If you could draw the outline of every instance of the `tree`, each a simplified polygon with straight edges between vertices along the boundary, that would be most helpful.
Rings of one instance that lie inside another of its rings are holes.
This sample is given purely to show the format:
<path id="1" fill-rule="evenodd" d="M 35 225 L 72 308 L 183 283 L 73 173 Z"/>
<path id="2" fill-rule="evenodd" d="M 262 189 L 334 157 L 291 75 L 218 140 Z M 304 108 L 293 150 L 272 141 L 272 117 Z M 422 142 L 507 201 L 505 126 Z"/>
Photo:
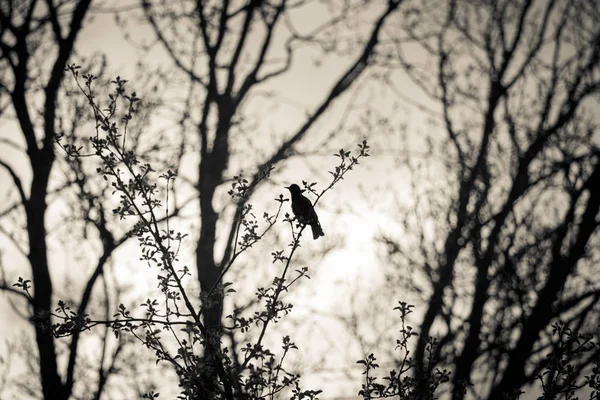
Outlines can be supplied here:
<path id="1" fill-rule="evenodd" d="M 552 338 L 552 322 L 560 321 L 580 334 L 597 334 L 600 288 L 592 282 L 597 255 L 600 170 L 595 109 L 600 88 L 600 10 L 597 2 L 526 1 L 471 1 L 430 2 L 402 24 L 402 29 L 426 51 L 430 69 L 420 67 L 399 44 L 389 49 L 415 82 L 439 104 L 446 138 L 431 145 L 432 154 L 447 154 L 451 148 L 451 157 L 435 165 L 444 168 L 450 183 L 436 185 L 438 193 L 415 187 L 422 201 L 411 210 L 403 210 L 401 220 L 408 234 L 415 232 L 415 241 L 399 241 L 389 237 L 383 239 L 396 265 L 417 272 L 427 284 L 415 283 L 427 296 L 414 355 L 417 379 L 427 376 L 425 354 L 429 336 L 439 336 L 438 351 L 441 363 L 451 367 L 453 399 L 462 399 L 469 384 L 477 395 L 488 399 L 517 398 L 521 387 L 533 382 L 550 361 L 543 356 L 557 345 Z M 599 356 L 597 346 L 569 358 L 575 373 L 561 384 L 566 387 Z M 427 390 L 427 379 L 420 380 L 420 396 Z"/>
<path id="2" fill-rule="evenodd" d="M 8 98 L 26 145 L 26 155 L 30 165 L 31 181 L 29 185 L 21 179 L 19 174 L 6 161 L 0 161 L 0 165 L 8 172 L 18 192 L 18 207 L 25 212 L 26 220 L 27 246 L 21 250 L 31 268 L 33 294 L 25 297 L 33 312 L 37 349 L 39 353 L 39 362 L 42 391 L 45 398 L 67 399 L 72 393 L 79 335 L 73 336 L 65 381 L 60 378 L 55 340 L 48 332 L 48 316 L 54 307 L 53 288 L 48 258 L 46 215 L 51 173 L 56 157 L 54 143 L 58 133 L 57 102 L 67 63 L 73 53 L 75 42 L 91 3 L 84 0 L 73 4 L 48 1 L 43 4 L 36 2 L 3 2 L 0 8 L 0 68 L 2 79 L 0 83 L 0 93 L 3 99 L 5 113 Z M 99 260 L 96 272 L 88 281 L 88 287 L 81 299 L 80 305 L 84 310 L 89 302 L 91 290 L 116 244 L 110 232 L 98 221 L 98 228 L 103 236 L 106 245 L 103 257 Z M 51 57 L 51 69 L 47 71 L 35 64 L 35 59 L 40 56 Z M 56 48 L 48 49 L 43 37 L 51 31 Z M 6 140 L 4 144 L 16 147 L 17 152 L 21 150 L 12 140 Z M 3 289 L 14 292 L 4 281 Z M 41 107 L 41 117 L 34 111 L 36 107 Z M 21 283 L 30 287 L 28 279 Z M 5 215 L 10 210 L 2 210 Z"/>
<path id="3" fill-rule="evenodd" d="M 52 314 L 60 297 L 81 313 L 100 309 L 105 315 L 111 311 L 112 301 L 119 302 L 127 289 L 115 282 L 114 275 L 110 273 L 114 254 L 127 240 L 126 230 L 114 224 L 115 218 L 110 211 L 110 190 L 98 190 L 100 177 L 82 159 L 69 159 L 54 143 L 60 138 L 69 146 L 93 125 L 93 116 L 84 97 L 74 96 L 76 87 L 65 75 L 68 60 L 76 54 L 76 43 L 91 9 L 91 1 L 66 2 L 10 1 L 0 5 L 0 101 L 3 126 L 1 168 L 9 179 L 11 189 L 0 211 L 3 246 L 9 242 L 16 258 L 1 264 L 0 288 L 6 293 L 17 314 L 28 320 L 35 332 L 35 349 L 29 353 L 25 338 L 10 347 L 19 357 L 12 365 L 25 361 L 27 373 L 38 375 L 39 386 L 31 375 L 26 375 L 27 385 L 8 381 L 6 390 L 17 390 L 18 396 L 25 395 L 56 399 L 65 399 L 91 393 L 98 399 L 106 389 L 109 378 L 120 373 L 123 378 L 135 368 L 125 357 L 142 357 L 128 346 L 127 339 L 112 340 L 109 328 L 87 334 L 79 332 L 63 341 L 52 335 Z M 93 57 L 85 68 L 100 75 L 108 68 L 103 57 Z M 81 348 L 91 343 L 100 344 L 90 358 L 82 356 Z M 138 119 L 143 122 L 145 112 L 152 112 L 152 90 L 147 90 L 148 100 Z M 21 255 L 31 272 L 15 271 L 21 262 Z M 68 250 L 75 248 L 86 254 L 74 254 L 78 259 L 72 260 Z M 67 279 L 57 285 L 56 277 L 63 272 Z M 62 262 L 56 259 L 57 250 L 66 254 Z M 65 270 L 61 270 L 65 258 L 73 261 Z M 89 371 L 89 365 L 96 356 L 99 364 Z M 17 272 L 25 276 L 13 285 Z"/>

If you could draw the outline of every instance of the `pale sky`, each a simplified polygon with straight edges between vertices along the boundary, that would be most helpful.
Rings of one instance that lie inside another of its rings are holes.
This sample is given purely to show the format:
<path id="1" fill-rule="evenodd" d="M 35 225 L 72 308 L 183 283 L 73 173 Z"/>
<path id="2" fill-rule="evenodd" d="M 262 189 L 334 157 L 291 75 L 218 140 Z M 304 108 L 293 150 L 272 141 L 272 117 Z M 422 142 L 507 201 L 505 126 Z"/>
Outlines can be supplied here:
<path id="1" fill-rule="evenodd" d="M 340 371 L 330 371 L 331 364 L 355 369 L 356 361 L 364 356 L 356 342 L 343 336 L 343 326 L 330 315 L 349 312 L 350 303 L 367 308 L 370 297 L 385 280 L 383 263 L 373 240 L 381 231 L 402 235 L 394 215 L 396 203 L 410 204 L 413 200 L 407 170 L 398 168 L 395 158 L 405 151 L 419 158 L 425 134 L 436 136 L 439 109 L 405 76 L 398 72 L 391 75 L 395 88 L 370 83 L 365 85 L 356 100 L 348 95 L 343 96 L 309 133 L 306 140 L 298 146 L 299 150 L 314 153 L 305 159 L 295 158 L 279 165 L 270 184 L 262 187 L 253 202 L 259 216 L 264 211 L 273 212 L 277 203 L 269 201 L 281 193 L 288 197 L 283 187 L 302 180 L 317 181 L 322 189 L 329 181 L 327 170 L 334 168 L 336 160 L 330 155 L 338 149 L 354 150 L 359 138 L 370 139 L 372 157 L 367 159 L 322 199 L 317 208 L 326 237 L 317 242 L 303 242 L 301 260 L 334 242 L 332 250 L 310 268 L 312 277 L 288 297 L 296 306 L 288 323 L 279 324 L 274 334 L 277 341 L 285 334 L 290 334 L 300 349 L 298 362 L 309 366 L 324 348 L 328 350 L 322 373 L 308 373 L 303 381 L 306 389 L 324 388 L 323 399 L 354 396 L 361 387 L 356 368 L 353 382 L 347 382 Z M 350 63 L 351 58 L 332 55 L 322 56 L 317 49 L 299 50 L 290 73 L 263 86 L 260 90 L 277 92 L 280 97 L 272 102 L 257 102 L 252 105 L 265 116 L 262 122 L 263 136 L 251 140 L 268 155 L 273 147 L 272 138 L 284 138 L 297 129 L 307 112 L 311 112 Z M 77 56 L 71 62 L 80 63 L 79 57 L 89 57 L 98 52 L 106 53 L 110 72 L 130 81 L 128 85 L 143 99 L 145 88 L 137 86 L 134 77 L 138 60 L 156 67 L 172 68 L 171 60 L 158 43 L 147 53 L 126 42 L 111 13 L 95 13 L 89 18 L 77 42 Z M 155 272 L 140 263 L 138 245 L 133 241 L 116 251 L 113 263 L 119 281 L 134 283 L 133 293 L 141 296 L 155 290 Z M 86 256 L 98 250 L 78 243 L 61 243 L 65 249 L 51 253 L 52 271 L 58 298 L 65 280 L 85 279 L 92 266 L 85 266 Z M 7 295 L 0 295 L 0 338 L 13 339 L 24 334 L 33 335 L 29 324 L 16 316 L 7 301 Z M 13 281 L 19 276 L 29 279 L 29 265 L 4 238 L 0 237 L 3 264 Z M 355 135 L 353 129 L 367 104 L 377 113 L 370 118 L 388 117 L 391 122 L 391 133 L 363 132 Z M 126 30 L 136 44 L 151 44 L 154 37 L 150 28 L 128 19 L 131 13 L 123 12 L 121 18 L 128 21 Z M 186 232 L 198 225 L 196 220 L 176 223 L 176 228 L 191 235 L 180 261 L 193 268 L 195 232 Z M 296 15 L 296 29 L 308 31 L 322 22 L 322 10 L 307 9 Z M 6 150 L 0 143 L 2 159 L 15 166 L 25 183 L 30 180 L 24 156 Z M 181 175 L 194 179 L 197 157 L 188 154 L 182 161 Z M 394 348 L 377 343 L 379 331 L 364 332 L 365 337 L 380 345 L 370 350 L 383 358 Z M 12 137 L 22 143 L 22 137 L 12 124 L 0 119 L 0 137 Z M 324 138 L 339 126 L 343 118 L 347 120 L 341 134 L 325 144 Z M 380 11 L 376 3 L 360 16 L 367 19 L 376 17 Z M 405 149 L 400 137 L 401 123 L 409 134 L 409 148 Z M 56 207 L 48 218 L 51 225 L 61 219 L 61 207 Z M 401 300 L 412 302 L 414 296 L 406 293 L 406 298 L 390 299 L 388 313 Z M 236 174 L 246 160 L 236 160 L 234 155 L 229 170 Z M 9 176 L 0 168 L 0 187 L 10 185 Z M 107 1 L 102 6 L 137 4 L 137 1 Z M 247 254 L 247 259 L 260 258 L 262 249 L 258 246 Z M 386 328 L 392 336 L 400 329 L 394 318 Z M 278 223 L 272 233 L 289 234 L 284 223 Z M 0 191 L 0 211 L 9 203 L 6 195 Z M 275 271 L 267 257 L 265 274 Z M 445 181 L 443 176 L 435 176 L 435 170 L 431 179 L 437 183 Z M 350 101 L 354 102 L 355 110 L 344 114 Z M 432 111 L 426 113 L 416 109 L 415 103 Z M 195 203 L 186 210 L 190 214 L 197 212 Z M 421 310 L 417 310 L 413 316 L 415 326 Z M 160 393 L 168 393 L 171 388 L 166 384 Z M 532 393 L 523 399 L 538 397 Z M 410 58 L 419 59 L 418 51 Z M 170 95 L 179 94 L 175 87 Z M 155 127 L 166 122 L 157 120 Z M 284 209 L 289 213 L 289 202 Z"/>

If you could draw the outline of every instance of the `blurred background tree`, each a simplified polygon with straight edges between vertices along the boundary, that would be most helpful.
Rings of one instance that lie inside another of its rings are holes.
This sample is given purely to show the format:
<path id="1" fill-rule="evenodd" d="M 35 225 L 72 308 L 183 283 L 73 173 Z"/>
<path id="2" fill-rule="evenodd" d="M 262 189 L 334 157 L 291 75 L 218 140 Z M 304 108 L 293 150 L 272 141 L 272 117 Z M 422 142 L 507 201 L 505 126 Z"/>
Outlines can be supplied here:
<path id="1" fill-rule="evenodd" d="M 429 53 L 427 66 L 415 62 L 401 45 L 389 49 L 390 55 L 439 104 L 446 138 L 431 144 L 426 161 L 404 158 L 397 165 L 411 170 L 413 197 L 398 210 L 402 236 L 382 235 L 387 260 L 392 261 L 391 284 L 416 292 L 426 305 L 416 330 L 421 333 L 413 356 L 417 362 L 417 376 L 425 370 L 424 355 L 428 336 L 438 336 L 441 364 L 453 371 L 450 388 L 455 400 L 465 398 L 460 388 L 472 383 L 468 393 L 479 398 L 493 399 L 512 398 L 523 386 L 533 383 L 549 361 L 545 356 L 556 346 L 552 325 L 559 320 L 577 332 L 598 337 L 600 286 L 597 282 L 599 186 L 598 95 L 600 87 L 600 6 L 599 2 L 523 1 L 432 1 L 414 17 L 403 22 L 400 32 L 416 41 Z M 600 355 L 598 346 L 567 357 L 577 377 Z M 434 177 L 428 185 L 421 185 L 424 176 Z M 568 387 L 570 378 L 561 384 Z"/>

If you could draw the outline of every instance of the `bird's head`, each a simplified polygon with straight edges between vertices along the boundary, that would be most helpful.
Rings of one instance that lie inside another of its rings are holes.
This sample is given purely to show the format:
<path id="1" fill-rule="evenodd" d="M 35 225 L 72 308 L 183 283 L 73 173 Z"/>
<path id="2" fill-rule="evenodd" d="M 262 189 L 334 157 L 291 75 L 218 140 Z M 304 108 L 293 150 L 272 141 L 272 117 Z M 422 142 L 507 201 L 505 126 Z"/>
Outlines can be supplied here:
<path id="1" fill-rule="evenodd" d="M 303 192 L 297 184 L 293 184 L 285 188 L 289 190 L 291 194 L 300 194 Z"/>

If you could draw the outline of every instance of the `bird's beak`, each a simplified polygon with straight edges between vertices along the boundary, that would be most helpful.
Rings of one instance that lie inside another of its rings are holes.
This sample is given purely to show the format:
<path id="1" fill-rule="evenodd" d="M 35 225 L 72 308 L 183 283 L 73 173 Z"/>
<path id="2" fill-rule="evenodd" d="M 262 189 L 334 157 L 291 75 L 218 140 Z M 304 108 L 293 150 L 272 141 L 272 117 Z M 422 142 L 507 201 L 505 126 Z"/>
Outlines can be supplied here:
<path id="1" fill-rule="evenodd" d="M 289 190 L 290 190 L 290 186 L 286 187 L 283 188 L 285 188 Z"/>

